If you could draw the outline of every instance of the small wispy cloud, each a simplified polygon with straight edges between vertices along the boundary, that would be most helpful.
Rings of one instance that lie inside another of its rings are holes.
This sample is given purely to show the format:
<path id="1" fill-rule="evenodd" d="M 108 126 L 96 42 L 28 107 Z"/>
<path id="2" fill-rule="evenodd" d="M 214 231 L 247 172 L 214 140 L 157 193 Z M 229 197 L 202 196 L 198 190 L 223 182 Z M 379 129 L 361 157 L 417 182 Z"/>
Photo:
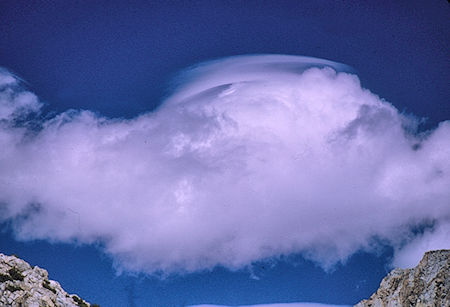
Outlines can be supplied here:
<path id="1" fill-rule="evenodd" d="M 311 58 L 287 56 L 245 56 L 220 60 L 195 67 L 182 74 L 178 90 L 156 110 L 128 120 L 107 118 L 89 111 L 68 111 L 42 120 L 38 115 L 42 105 L 35 95 L 22 88 L 18 79 L 3 69 L 0 73 L 0 221 L 10 221 L 18 238 L 83 243 L 100 242 L 105 252 L 111 255 L 119 269 L 152 273 L 187 272 L 212 268 L 219 265 L 232 269 L 238 269 L 260 260 L 299 252 L 328 269 L 359 250 L 371 251 L 379 241 L 392 245 L 397 251 L 396 265 L 412 262 L 406 254 L 428 248 L 448 248 L 450 208 L 450 121 L 441 122 L 435 130 L 422 134 L 416 133 L 417 120 L 402 114 L 393 106 L 361 86 L 358 78 L 345 65 Z M 430 220 L 434 226 L 415 240 L 411 228 Z"/>
<path id="2" fill-rule="evenodd" d="M 328 304 L 312 303 L 278 303 L 274 304 L 268 304 L 248 305 L 234 306 L 235 307 L 349 307 L 349 305 L 332 305 Z M 218 305 L 211 305 L 205 304 L 207 305 L 198 305 L 186 306 L 189 307 L 232 307 L 232 306 Z"/>

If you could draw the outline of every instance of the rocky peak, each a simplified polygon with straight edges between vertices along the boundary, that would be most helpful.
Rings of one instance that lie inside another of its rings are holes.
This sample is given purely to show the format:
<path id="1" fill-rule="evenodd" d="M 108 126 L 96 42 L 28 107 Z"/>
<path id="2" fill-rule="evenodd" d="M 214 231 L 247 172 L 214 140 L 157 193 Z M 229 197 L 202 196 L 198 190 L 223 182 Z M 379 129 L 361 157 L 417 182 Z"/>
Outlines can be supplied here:
<path id="1" fill-rule="evenodd" d="M 407 269 L 395 269 L 388 274 L 382 281 L 378 290 L 367 300 L 363 300 L 354 307 L 446 307 L 450 307 L 450 250 L 438 250 L 426 252 L 419 264 L 415 268 Z"/>
<path id="2" fill-rule="evenodd" d="M 26 262 L 14 256 L 7 256 L 0 253 L 0 306 L 25 307 L 94 307 L 99 305 L 91 305 L 83 300 L 78 295 L 69 295 L 61 286 L 58 282 L 48 279 L 48 272 L 36 266 L 32 267 Z"/>

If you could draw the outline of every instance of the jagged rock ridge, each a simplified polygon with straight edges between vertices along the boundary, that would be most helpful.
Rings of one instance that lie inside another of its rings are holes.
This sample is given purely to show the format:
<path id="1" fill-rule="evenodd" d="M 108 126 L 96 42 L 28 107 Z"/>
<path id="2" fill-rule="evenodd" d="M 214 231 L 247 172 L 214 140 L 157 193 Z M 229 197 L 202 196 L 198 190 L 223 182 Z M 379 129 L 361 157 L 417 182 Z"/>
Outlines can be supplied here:
<path id="1" fill-rule="evenodd" d="M 427 251 L 419 264 L 415 268 L 409 269 L 396 269 L 390 272 L 382 281 L 378 290 L 367 300 L 363 300 L 354 307 L 446 307 L 450 307 L 450 250 Z"/>
<path id="2" fill-rule="evenodd" d="M 86 302 L 76 295 L 69 295 L 61 286 L 58 282 L 48 279 L 48 272 L 36 266 L 32 267 L 26 262 L 14 256 L 7 256 L 0 253 L 0 306 L 25 307 L 94 307 L 99 305 L 92 305 Z"/>

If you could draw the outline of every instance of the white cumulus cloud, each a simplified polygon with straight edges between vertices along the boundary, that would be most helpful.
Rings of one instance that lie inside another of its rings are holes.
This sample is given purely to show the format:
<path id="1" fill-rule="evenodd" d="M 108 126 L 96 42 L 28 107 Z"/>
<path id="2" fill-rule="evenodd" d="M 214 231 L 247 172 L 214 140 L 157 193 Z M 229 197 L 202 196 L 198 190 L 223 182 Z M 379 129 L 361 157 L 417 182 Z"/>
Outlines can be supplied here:
<path id="1" fill-rule="evenodd" d="M 394 267 L 407 268 L 411 268 L 416 266 L 422 258 L 426 251 L 444 249 L 448 249 L 450 244 L 450 222 L 447 220 L 434 227 L 434 229 L 425 231 L 424 233 L 411 240 L 408 244 L 399 248 L 396 252 L 392 264 Z"/>
<path id="2" fill-rule="evenodd" d="M 289 56 L 242 56 L 215 61 L 194 67 L 182 74 L 178 90 L 156 110 L 127 120 L 103 117 L 88 111 L 68 111 L 44 120 L 32 115 L 40 111 L 41 104 L 35 95 L 21 88 L 17 78 L 5 71 L 0 72 L 0 221 L 10 221 L 19 239 L 44 239 L 61 242 L 100 243 L 105 252 L 112 256 L 119 269 L 152 273 L 192 272 L 221 265 L 231 269 L 238 269 L 262 259 L 295 253 L 301 253 L 326 268 L 346 259 L 356 251 L 376 249 L 376 242 L 383 241 L 400 250 L 411 236 L 411 227 L 432 221 L 438 226 L 421 237 L 432 241 L 434 235 L 448 234 L 450 213 L 450 121 L 443 122 L 433 131 L 418 135 L 415 131 L 417 120 L 399 113 L 396 108 L 361 86 L 359 79 L 344 65 L 317 59 Z M 433 247 L 448 248 L 448 241 L 437 239 Z M 420 249 L 425 245 L 411 241 Z"/>

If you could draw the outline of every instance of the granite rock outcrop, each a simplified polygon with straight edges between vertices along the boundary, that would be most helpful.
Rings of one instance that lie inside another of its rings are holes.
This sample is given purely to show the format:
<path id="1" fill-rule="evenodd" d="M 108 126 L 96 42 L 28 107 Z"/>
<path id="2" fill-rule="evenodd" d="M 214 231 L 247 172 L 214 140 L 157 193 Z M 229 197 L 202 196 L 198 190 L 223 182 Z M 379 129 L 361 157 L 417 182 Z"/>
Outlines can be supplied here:
<path id="1" fill-rule="evenodd" d="M 0 306 L 23 307 L 95 307 L 87 302 L 86 302 L 77 295 L 69 295 L 61 286 L 58 282 L 48 278 L 48 272 L 36 266 L 32 267 L 26 262 L 15 256 L 8 256 L 0 253 Z"/>
<path id="2" fill-rule="evenodd" d="M 382 281 L 378 290 L 368 299 L 360 302 L 354 307 L 450 307 L 450 250 L 438 250 L 426 252 L 419 264 L 415 268 L 407 269 L 395 269 L 388 274 Z"/>

